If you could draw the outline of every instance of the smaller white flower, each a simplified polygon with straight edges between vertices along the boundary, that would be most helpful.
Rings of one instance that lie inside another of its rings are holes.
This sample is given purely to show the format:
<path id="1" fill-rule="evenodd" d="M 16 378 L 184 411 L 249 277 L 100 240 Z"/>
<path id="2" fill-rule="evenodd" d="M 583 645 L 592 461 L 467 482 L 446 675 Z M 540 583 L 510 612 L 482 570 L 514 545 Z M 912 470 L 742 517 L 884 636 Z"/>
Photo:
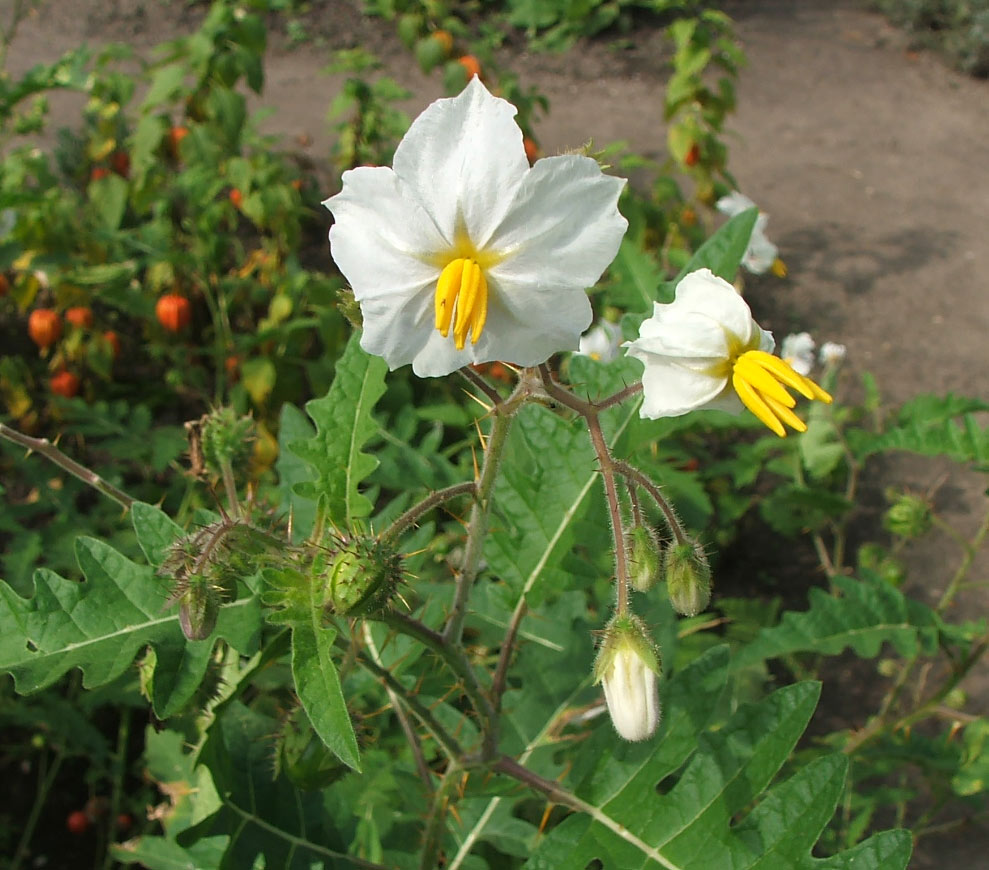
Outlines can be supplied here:
<path id="1" fill-rule="evenodd" d="M 803 433 L 807 426 L 792 410 L 796 404 L 786 387 L 792 388 L 807 398 L 831 403 L 830 395 L 771 352 L 775 343 L 772 336 L 755 322 L 747 305 L 731 285 L 705 268 L 688 274 L 676 287 L 674 301 L 666 305 L 655 303 L 653 316 L 642 322 L 638 340 L 624 343 L 628 354 L 644 363 L 641 417 L 652 419 L 677 416 L 699 409 L 719 409 L 738 414 L 744 406 L 780 437 L 786 437 L 785 425 Z"/>
<path id="2" fill-rule="evenodd" d="M 813 368 L 815 357 L 814 352 L 816 344 L 810 334 L 806 332 L 787 335 L 781 343 L 780 354 L 781 358 L 799 374 L 805 376 L 809 374 Z"/>
<path id="3" fill-rule="evenodd" d="M 581 336 L 577 353 L 581 355 L 588 356 L 597 361 L 606 363 L 612 361 L 618 356 L 622 338 L 621 331 L 618 325 L 605 320 L 602 320 Z"/>
<path id="4" fill-rule="evenodd" d="M 819 357 L 820 363 L 824 366 L 837 366 L 845 359 L 847 352 L 846 346 L 842 344 L 833 342 L 826 342 L 820 347 Z"/>
<path id="5" fill-rule="evenodd" d="M 654 735 L 661 713 L 656 680 L 660 670 L 659 657 L 640 619 L 632 614 L 615 615 L 607 627 L 595 664 L 595 682 L 601 682 L 613 725 L 620 736 L 629 741 L 642 741 Z"/>
<path id="6" fill-rule="evenodd" d="M 765 231 L 769 216 L 760 210 L 753 228 L 749 243 L 742 260 L 742 265 L 753 274 L 762 274 L 771 270 L 779 277 L 785 277 L 787 269 L 785 265 L 778 255 L 778 247 L 767 238 Z M 730 194 L 720 198 L 715 205 L 717 209 L 728 216 L 732 217 L 757 206 L 752 200 L 738 191 L 734 191 Z"/>

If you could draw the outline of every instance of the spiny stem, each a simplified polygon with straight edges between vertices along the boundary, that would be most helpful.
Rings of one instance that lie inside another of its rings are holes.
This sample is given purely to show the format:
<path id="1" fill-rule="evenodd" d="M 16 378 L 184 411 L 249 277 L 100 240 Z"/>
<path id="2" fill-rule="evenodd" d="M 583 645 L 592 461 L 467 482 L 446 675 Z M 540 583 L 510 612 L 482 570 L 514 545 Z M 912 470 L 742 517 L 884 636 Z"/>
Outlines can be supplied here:
<path id="1" fill-rule="evenodd" d="M 500 712 L 502 698 L 506 687 L 507 673 L 511 660 L 518 632 L 522 621 L 527 612 L 527 604 L 524 595 L 513 613 L 501 646 L 492 685 L 491 694 L 496 712 Z"/>
<path id="2" fill-rule="evenodd" d="M 235 519 L 240 517 L 240 508 L 233 469 L 229 459 L 224 459 L 221 463 L 221 469 L 223 482 L 231 514 Z"/>
<path id="3" fill-rule="evenodd" d="M 470 591 L 476 578 L 486 536 L 495 480 L 505 446 L 513 415 L 504 411 L 503 406 L 495 409 L 491 430 L 487 439 L 482 467 L 476 487 L 475 496 L 468 524 L 466 541 L 462 564 L 456 578 L 456 586 L 452 608 L 443 632 L 444 641 L 458 647 L 460 643 Z M 515 395 L 509 401 L 518 400 Z"/>
<path id="4" fill-rule="evenodd" d="M 475 370 L 469 366 L 464 366 L 458 370 L 459 374 L 463 377 L 487 396 L 495 406 L 502 402 L 502 397 L 492 385 L 481 375 Z"/>
<path id="5" fill-rule="evenodd" d="M 451 796 L 459 781 L 463 770 L 455 763 L 450 764 L 435 794 L 426 825 L 420 863 L 421 870 L 434 870 L 441 865 L 439 859 L 441 851 L 447 811 L 451 800 Z"/>
<path id="6" fill-rule="evenodd" d="M 688 538 L 682 527 L 674 509 L 663 495 L 659 487 L 643 473 L 623 460 L 617 460 L 614 464 L 615 469 L 626 478 L 634 482 L 648 493 L 663 514 L 666 521 L 678 545 L 689 544 Z"/>
<path id="7" fill-rule="evenodd" d="M 413 525 L 423 516 L 435 507 L 447 501 L 462 495 L 475 492 L 477 487 L 475 481 L 465 481 L 433 492 L 417 504 L 412 506 L 394 521 L 381 535 L 381 539 L 393 539 L 403 532 L 407 528 Z"/>
<path id="8" fill-rule="evenodd" d="M 46 438 L 39 439 L 31 437 L 0 423 L 0 436 L 33 452 L 39 453 L 79 480 L 114 500 L 126 510 L 130 509 L 136 500 L 106 481 L 99 475 L 70 458 L 55 446 Z"/>

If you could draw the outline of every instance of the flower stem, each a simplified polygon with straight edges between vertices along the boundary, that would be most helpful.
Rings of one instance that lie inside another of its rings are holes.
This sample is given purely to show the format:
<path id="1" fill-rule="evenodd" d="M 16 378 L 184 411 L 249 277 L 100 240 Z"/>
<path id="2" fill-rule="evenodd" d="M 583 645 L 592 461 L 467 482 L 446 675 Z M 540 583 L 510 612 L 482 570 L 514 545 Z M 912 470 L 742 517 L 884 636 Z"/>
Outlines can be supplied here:
<path id="1" fill-rule="evenodd" d="M 501 407 L 495 409 L 492 425 L 484 451 L 484 458 L 479 478 L 476 485 L 475 497 L 468 524 L 466 542 L 462 565 L 457 575 L 453 605 L 442 635 L 444 641 L 455 646 L 460 644 L 470 591 L 476 578 L 487 530 L 495 481 L 513 416 Z"/>
<path id="2" fill-rule="evenodd" d="M 419 519 L 435 507 L 444 502 L 462 495 L 475 492 L 477 487 L 475 481 L 465 481 L 433 492 L 417 504 L 412 506 L 394 521 L 381 535 L 381 539 L 391 539 L 396 537 L 410 526 L 415 524 Z"/>
<path id="3" fill-rule="evenodd" d="M 643 473 L 623 460 L 617 460 L 614 464 L 616 470 L 625 477 L 646 491 L 662 512 L 669 528 L 678 545 L 689 543 L 688 538 L 673 507 L 666 499 L 658 486 Z"/>
<path id="4" fill-rule="evenodd" d="M 240 508 L 234 474 L 232 466 L 228 458 L 221 461 L 221 469 L 223 482 L 231 514 L 235 519 L 240 517 Z"/>
<path id="5" fill-rule="evenodd" d="M 91 470 L 83 466 L 63 453 L 46 438 L 39 439 L 31 437 L 0 423 L 0 437 L 40 454 L 48 459 L 70 474 L 101 493 L 114 500 L 126 510 L 130 509 L 136 500 L 108 482 Z"/>

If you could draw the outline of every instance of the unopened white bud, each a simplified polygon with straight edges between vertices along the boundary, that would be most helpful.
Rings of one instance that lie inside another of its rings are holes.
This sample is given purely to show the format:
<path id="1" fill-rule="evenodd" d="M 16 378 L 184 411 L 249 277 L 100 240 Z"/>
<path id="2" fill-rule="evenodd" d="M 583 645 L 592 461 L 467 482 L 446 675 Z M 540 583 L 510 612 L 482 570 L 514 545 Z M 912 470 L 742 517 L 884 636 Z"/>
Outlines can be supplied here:
<path id="1" fill-rule="evenodd" d="M 660 668 L 659 656 L 641 620 L 630 614 L 615 616 L 607 626 L 595 664 L 595 681 L 602 684 L 612 722 L 620 737 L 630 741 L 643 741 L 655 733 L 661 714 L 657 685 Z"/>
<path id="2" fill-rule="evenodd" d="M 846 346 L 842 344 L 833 342 L 825 342 L 821 347 L 819 353 L 819 358 L 822 365 L 827 366 L 835 366 L 841 363 L 845 359 L 847 352 Z"/>

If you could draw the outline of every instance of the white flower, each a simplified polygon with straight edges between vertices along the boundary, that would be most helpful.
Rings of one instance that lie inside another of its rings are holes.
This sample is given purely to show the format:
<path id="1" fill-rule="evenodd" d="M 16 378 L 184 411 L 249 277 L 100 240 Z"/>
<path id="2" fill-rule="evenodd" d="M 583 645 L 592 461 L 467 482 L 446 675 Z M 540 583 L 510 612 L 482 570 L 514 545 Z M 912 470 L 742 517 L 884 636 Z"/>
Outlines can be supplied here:
<path id="1" fill-rule="evenodd" d="M 554 351 L 574 349 L 593 316 L 586 293 L 613 259 L 628 224 L 616 208 L 625 180 L 603 175 L 594 159 L 573 155 L 545 158 L 529 167 L 512 104 L 492 96 L 476 76 L 458 97 L 436 100 L 413 123 L 395 152 L 394 167 L 362 167 L 343 173 L 343 191 L 325 202 L 336 220 L 330 232 L 331 255 L 351 285 L 362 309 L 364 329 L 360 344 L 367 351 L 384 357 L 392 369 L 411 362 L 419 376 L 441 376 L 467 364 L 504 359 L 528 367 L 545 361 Z"/>
<path id="2" fill-rule="evenodd" d="M 819 357 L 820 363 L 824 366 L 835 366 L 841 363 L 845 359 L 847 352 L 846 346 L 842 344 L 833 342 L 826 342 L 820 347 Z"/>
<path id="3" fill-rule="evenodd" d="M 619 326 L 603 319 L 590 330 L 580 337 L 577 353 L 601 362 L 609 362 L 615 359 L 618 355 L 621 344 L 622 335 Z"/>
<path id="4" fill-rule="evenodd" d="M 628 741 L 640 741 L 651 737 L 657 728 L 661 715 L 657 684 L 659 669 L 659 658 L 640 619 L 630 614 L 615 616 L 608 625 L 595 664 L 595 679 L 602 684 L 612 722 L 619 735 Z"/>
<path id="5" fill-rule="evenodd" d="M 742 265 L 753 274 L 762 274 L 770 270 L 780 277 L 786 276 L 786 265 L 779 259 L 777 246 L 770 241 L 764 232 L 768 221 L 768 215 L 760 211 L 753 228 L 748 245 L 742 260 Z M 728 216 L 732 217 L 756 206 L 752 200 L 735 190 L 730 194 L 720 198 L 715 205 L 717 209 Z"/>
<path id="6" fill-rule="evenodd" d="M 644 363 L 642 418 L 676 417 L 696 409 L 715 408 L 738 413 L 744 405 L 781 438 L 787 434 L 783 423 L 800 432 L 807 427 L 791 410 L 796 402 L 784 387 L 790 387 L 808 398 L 831 402 L 830 395 L 771 353 L 775 344 L 771 334 L 754 322 L 749 308 L 732 286 L 705 268 L 689 274 L 676 286 L 674 302 L 663 305 L 655 302 L 653 316 L 642 322 L 638 340 L 624 343 L 628 354 Z"/>
<path id="7" fill-rule="evenodd" d="M 810 334 L 806 332 L 787 335 L 783 340 L 780 349 L 780 357 L 799 374 L 805 376 L 809 374 L 813 368 L 815 357 L 814 353 L 815 343 Z"/>

